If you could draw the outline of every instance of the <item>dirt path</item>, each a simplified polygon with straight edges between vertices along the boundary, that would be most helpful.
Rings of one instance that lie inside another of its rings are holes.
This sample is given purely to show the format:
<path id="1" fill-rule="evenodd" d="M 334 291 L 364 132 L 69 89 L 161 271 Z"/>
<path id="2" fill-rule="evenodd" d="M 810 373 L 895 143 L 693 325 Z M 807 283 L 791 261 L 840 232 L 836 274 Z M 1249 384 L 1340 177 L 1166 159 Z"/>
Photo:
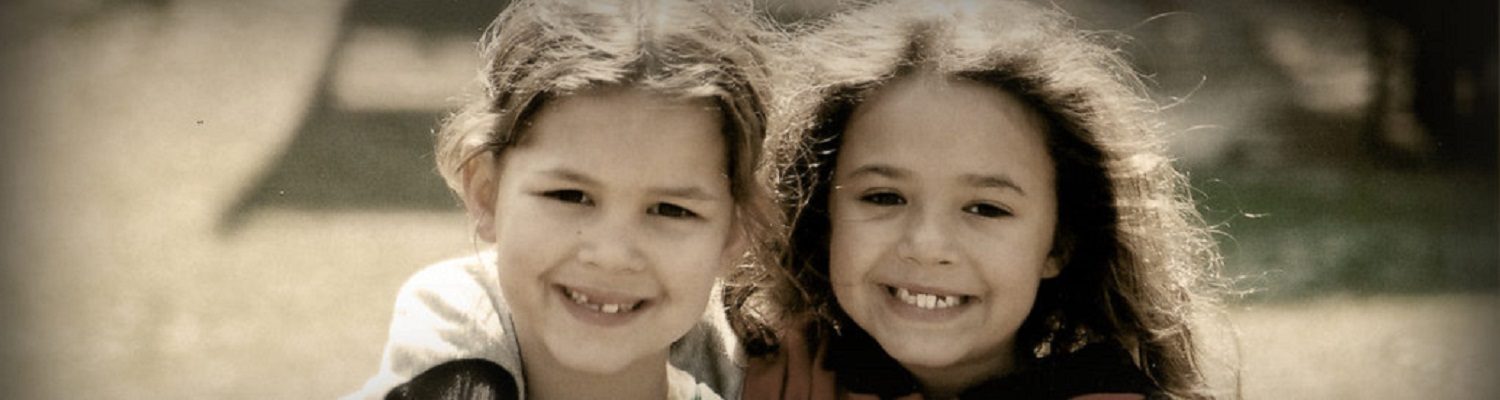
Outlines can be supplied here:
<path id="1" fill-rule="evenodd" d="M 1330 298 L 1301 303 L 1256 306 L 1234 311 L 1231 318 L 1241 331 L 1244 391 L 1246 399 L 1487 399 L 1500 394 L 1500 340 L 1495 339 L 1500 331 L 1500 299 L 1492 295 L 1446 295 L 1419 297 Z"/>

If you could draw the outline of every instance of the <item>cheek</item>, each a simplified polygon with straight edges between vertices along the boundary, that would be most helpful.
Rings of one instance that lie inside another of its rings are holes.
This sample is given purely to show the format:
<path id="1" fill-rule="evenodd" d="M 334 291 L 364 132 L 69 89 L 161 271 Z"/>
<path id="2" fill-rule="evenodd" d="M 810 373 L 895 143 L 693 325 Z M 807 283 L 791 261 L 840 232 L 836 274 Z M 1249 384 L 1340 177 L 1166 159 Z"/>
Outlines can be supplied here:
<path id="1" fill-rule="evenodd" d="M 494 219 L 495 245 L 497 249 L 512 249 L 543 250 L 547 247 L 558 245 L 569 237 L 559 235 L 566 226 L 558 221 L 547 218 L 537 213 L 530 213 L 517 209 L 509 209 L 498 212 Z M 543 245 L 543 249 L 533 249 L 533 246 Z"/>
<path id="2" fill-rule="evenodd" d="M 513 280 L 541 274 L 548 267 L 554 265 L 576 248 L 578 243 L 578 229 L 567 220 L 547 216 L 547 214 L 534 209 L 527 209 L 522 203 L 516 203 L 517 207 L 506 208 L 497 213 L 494 227 L 495 239 L 493 246 L 499 258 L 499 273 L 503 276 L 511 276 Z"/>
<path id="3" fill-rule="evenodd" d="M 1029 311 L 1043 278 L 1042 274 L 1045 258 L 1030 259 L 1032 258 L 1010 259 L 1002 263 L 994 263 L 1003 259 L 995 257 L 990 264 L 984 266 L 983 278 L 995 294 L 1002 298 L 1000 304 L 1004 304 L 1009 313 L 1014 313 L 1024 314 Z"/>
<path id="4" fill-rule="evenodd" d="M 545 232 L 536 224 L 531 224 L 523 217 L 516 219 L 497 220 L 496 239 L 493 245 L 499 265 L 499 272 L 502 276 L 533 275 L 540 273 L 541 269 L 563 249 L 572 246 L 567 237 L 557 237 L 554 233 Z M 537 229 L 526 229 L 531 226 Z"/>
<path id="5" fill-rule="evenodd" d="M 705 245 L 709 242 L 705 240 L 701 243 L 687 243 L 677 242 L 677 246 L 670 247 L 665 254 L 672 255 L 670 259 L 657 258 L 661 262 L 656 266 L 657 281 L 663 285 L 666 291 L 665 295 L 670 299 L 669 316 L 663 327 L 671 331 L 681 328 L 685 329 L 700 319 L 704 312 L 721 272 L 726 270 L 722 265 L 723 258 L 718 246 L 701 252 L 685 251 L 684 245 L 696 244 Z M 715 246 L 723 243 L 714 242 Z"/>
<path id="6" fill-rule="evenodd" d="M 704 303 L 706 304 L 717 279 L 717 274 L 707 271 L 712 268 L 705 267 L 676 274 L 669 279 L 665 280 L 673 289 L 672 297 L 686 300 L 685 306 L 690 306 L 694 310 L 691 314 L 696 315 L 702 312 Z"/>
<path id="7" fill-rule="evenodd" d="M 877 266 L 881 255 L 889 246 L 889 242 L 885 240 L 878 224 L 864 223 L 852 221 L 832 221 L 829 245 L 829 272 L 832 283 L 836 286 L 858 280 L 863 275 Z"/>
<path id="8" fill-rule="evenodd" d="M 851 234 L 851 230 L 846 222 L 833 221 L 830 228 L 828 245 L 829 267 L 830 280 L 837 283 L 852 273 L 854 260 L 858 259 L 860 246 L 856 245 L 859 241 Z"/>
<path id="9" fill-rule="evenodd" d="M 737 255 L 731 253 L 734 249 L 730 236 L 730 226 L 725 224 L 702 230 L 691 230 L 680 232 L 648 234 L 653 261 L 661 270 L 662 280 L 682 286 L 699 287 L 710 287 L 730 263 L 740 259 Z"/>
<path id="10" fill-rule="evenodd" d="M 715 232 L 711 234 L 705 233 L 685 235 L 653 235 L 651 248 L 656 260 L 663 264 L 662 267 L 670 269 L 683 276 L 692 276 L 713 275 L 725 260 L 729 259 L 730 244 L 726 236 Z"/>
<path id="11" fill-rule="evenodd" d="M 694 259 L 701 263 L 707 260 L 717 261 L 726 257 L 733 247 L 733 229 L 738 228 L 729 222 L 716 222 L 711 224 L 697 225 L 657 226 L 643 230 L 643 238 L 649 238 L 650 248 L 664 259 Z"/>
<path id="12" fill-rule="evenodd" d="M 1038 224 L 1029 234 L 1025 236 L 1028 240 L 1018 246 L 1017 254 L 1025 254 L 1024 270 L 1028 278 L 1032 280 L 1038 280 L 1054 275 L 1048 271 L 1056 272 L 1051 266 L 1055 232 L 1052 224 L 1046 224 Z"/>

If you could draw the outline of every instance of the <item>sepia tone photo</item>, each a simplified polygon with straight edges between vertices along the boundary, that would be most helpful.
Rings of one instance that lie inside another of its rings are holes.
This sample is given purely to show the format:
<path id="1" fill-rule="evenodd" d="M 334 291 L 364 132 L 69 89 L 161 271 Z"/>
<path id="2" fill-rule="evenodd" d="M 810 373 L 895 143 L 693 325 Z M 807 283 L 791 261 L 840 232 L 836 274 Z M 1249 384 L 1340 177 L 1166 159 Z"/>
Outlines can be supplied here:
<path id="1" fill-rule="evenodd" d="M 963 398 L 1488 399 L 1500 393 L 1500 82 L 1500 12 L 1493 2 L 1084 0 L 408 0 L 25 0 L 0 3 L 0 362 L 0 397 L 29 399 L 364 398 Z"/>

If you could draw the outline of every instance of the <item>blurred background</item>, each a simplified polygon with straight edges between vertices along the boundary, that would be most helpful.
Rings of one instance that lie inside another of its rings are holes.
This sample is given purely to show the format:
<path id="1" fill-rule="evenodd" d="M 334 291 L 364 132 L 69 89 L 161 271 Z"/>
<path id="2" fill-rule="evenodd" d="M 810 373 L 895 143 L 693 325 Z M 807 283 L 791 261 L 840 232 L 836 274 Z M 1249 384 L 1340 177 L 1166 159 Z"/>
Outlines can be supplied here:
<path id="1" fill-rule="evenodd" d="M 376 370 L 396 290 L 406 277 L 428 263 L 474 250 L 469 225 L 432 166 L 430 132 L 476 77 L 475 39 L 505 2 L 360 0 L 234 2 L 206 0 L 29 0 L 0 4 L 0 201 L 0 398 L 329 398 L 354 390 Z M 1224 364 L 1236 366 L 1245 398 L 1494 398 L 1499 392 L 1500 180 L 1497 176 L 1497 13 L 1494 1 L 1334 1 L 1055 0 L 1045 3 L 1074 13 L 1082 26 L 1114 40 L 1143 73 L 1163 105 L 1174 152 L 1220 241 L 1228 273 L 1244 294 L 1230 299 Z M 839 7 L 838 1 L 766 0 L 760 8 L 781 22 L 815 18 Z"/>

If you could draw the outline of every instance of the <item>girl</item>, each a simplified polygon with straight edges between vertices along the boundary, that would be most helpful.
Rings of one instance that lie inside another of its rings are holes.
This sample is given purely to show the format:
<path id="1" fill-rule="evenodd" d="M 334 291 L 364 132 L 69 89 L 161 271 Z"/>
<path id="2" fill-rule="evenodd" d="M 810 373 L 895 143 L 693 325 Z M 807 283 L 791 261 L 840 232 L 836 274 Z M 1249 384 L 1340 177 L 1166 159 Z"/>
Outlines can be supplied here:
<path id="1" fill-rule="evenodd" d="M 505 375 L 516 377 L 516 394 L 536 398 L 717 398 L 715 391 L 737 395 L 739 373 L 730 356 L 737 345 L 726 333 L 722 307 L 707 308 L 721 274 L 769 252 L 775 209 L 756 174 L 764 126 L 762 56 L 743 8 L 720 1 L 661 0 L 520 0 L 508 6 L 482 38 L 484 95 L 445 122 L 438 134 L 437 158 L 440 171 L 475 220 L 475 234 L 494 251 L 430 267 L 414 276 L 402 289 L 380 373 L 357 396 L 380 397 L 394 386 L 447 361 L 453 361 L 390 394 L 396 398 L 466 390 L 503 392 Z"/>
<path id="2" fill-rule="evenodd" d="M 781 325 L 780 343 L 751 343 L 750 349 L 778 349 L 754 358 L 746 378 L 746 398 L 1077 398 L 1207 397 L 1190 322 L 1194 313 L 1212 307 L 1216 251 L 1186 192 L 1184 180 L 1167 159 L 1135 74 L 1110 50 L 1074 28 L 1063 14 L 1015 2 L 912 0 L 873 5 L 832 19 L 825 28 L 798 41 L 790 60 L 807 66 L 808 81 L 790 83 L 784 133 L 770 149 L 785 166 L 780 177 L 795 216 L 783 285 L 766 289 Z"/>

